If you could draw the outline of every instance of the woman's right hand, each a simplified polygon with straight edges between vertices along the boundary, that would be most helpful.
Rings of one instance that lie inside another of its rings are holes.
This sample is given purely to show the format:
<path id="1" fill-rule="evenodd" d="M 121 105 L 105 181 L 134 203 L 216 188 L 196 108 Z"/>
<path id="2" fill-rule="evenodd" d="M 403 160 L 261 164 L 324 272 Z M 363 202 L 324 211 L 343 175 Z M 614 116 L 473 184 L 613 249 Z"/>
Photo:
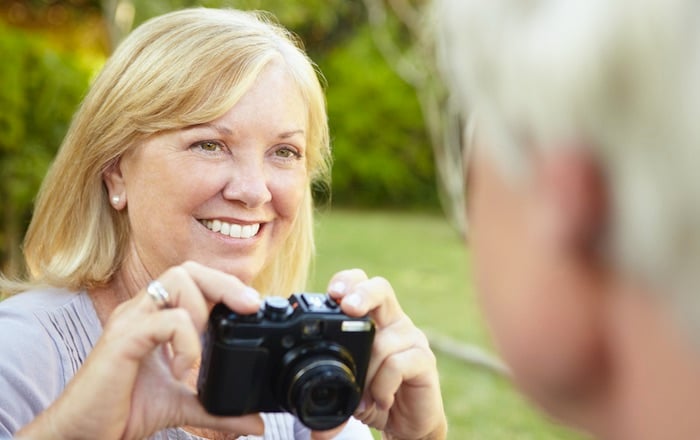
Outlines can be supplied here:
<path id="1" fill-rule="evenodd" d="M 64 438 L 141 439 L 165 428 L 185 425 L 241 434 L 261 434 L 264 429 L 262 420 L 258 414 L 239 417 L 217 417 L 206 413 L 187 379 L 201 354 L 200 335 L 205 329 L 211 305 L 222 302 L 238 313 L 253 313 L 261 306 L 258 294 L 235 277 L 193 262 L 188 262 L 165 271 L 158 279 L 170 296 L 170 308 L 160 308 L 144 288 L 133 297 L 116 308 L 105 325 L 103 333 L 91 353 L 58 399 L 32 422 L 17 433 L 17 437 L 60 439 Z"/>

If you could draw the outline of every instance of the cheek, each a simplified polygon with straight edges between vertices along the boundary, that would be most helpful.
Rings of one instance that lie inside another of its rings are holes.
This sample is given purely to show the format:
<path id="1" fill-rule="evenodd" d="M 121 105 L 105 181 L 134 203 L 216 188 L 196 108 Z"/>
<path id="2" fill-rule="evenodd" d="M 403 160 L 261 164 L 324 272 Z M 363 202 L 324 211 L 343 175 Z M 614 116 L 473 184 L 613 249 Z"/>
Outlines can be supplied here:
<path id="1" fill-rule="evenodd" d="M 130 193 L 132 201 L 137 202 L 132 198 L 138 198 L 139 206 L 145 209 L 147 218 L 152 219 L 153 213 L 167 214 L 173 220 L 179 219 L 179 215 L 190 216 L 192 212 L 221 191 L 227 180 L 215 169 L 203 167 L 191 169 L 160 170 L 160 172 L 149 174 L 147 178 L 143 178 L 133 183 Z M 167 217 L 162 219 L 167 221 Z"/>
<path id="2" fill-rule="evenodd" d="M 500 178 L 497 170 L 486 167 L 473 173 L 470 203 L 470 235 L 471 249 L 474 254 L 476 282 L 480 303 L 499 351 L 512 369 L 519 384 L 533 395 L 571 389 L 581 378 L 580 370 L 590 366 L 595 337 L 587 328 L 594 310 L 593 304 L 581 301 L 581 292 L 576 290 L 582 283 L 565 259 L 549 251 L 534 232 L 533 221 L 534 206 L 524 186 L 510 185 Z"/>
<path id="3" fill-rule="evenodd" d="M 544 293 L 538 284 L 539 249 L 528 231 L 528 217 L 527 192 L 519 185 L 514 185 L 502 178 L 499 170 L 482 161 L 472 175 L 470 198 L 470 239 L 474 260 L 478 298 L 498 349 L 507 362 L 516 372 L 530 369 L 538 364 L 543 354 L 538 352 L 548 345 L 546 330 L 550 317 L 542 316 L 547 313 L 547 299 L 540 296 Z"/>
<path id="4" fill-rule="evenodd" d="M 309 184 L 305 172 L 291 172 L 282 175 L 273 180 L 269 187 L 272 194 L 273 206 L 279 218 L 292 222 L 296 216 L 302 203 Z"/>
<path id="5" fill-rule="evenodd" d="M 518 325 L 522 322 L 521 318 L 532 305 L 525 294 L 529 273 L 527 266 L 531 261 L 528 257 L 528 247 L 523 229 L 523 208 L 516 192 L 512 189 L 499 177 L 498 172 L 485 163 L 479 163 L 472 172 L 469 215 L 470 223 L 469 231 L 471 247 L 474 257 L 475 272 L 479 300 L 498 343 L 502 346 L 519 333 Z"/>

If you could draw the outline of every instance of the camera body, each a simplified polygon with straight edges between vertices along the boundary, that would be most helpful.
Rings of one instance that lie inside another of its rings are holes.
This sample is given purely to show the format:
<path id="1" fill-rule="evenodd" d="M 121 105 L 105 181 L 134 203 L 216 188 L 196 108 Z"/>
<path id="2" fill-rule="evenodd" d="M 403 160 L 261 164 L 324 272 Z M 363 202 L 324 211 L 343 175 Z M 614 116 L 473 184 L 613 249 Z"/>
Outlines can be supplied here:
<path id="1" fill-rule="evenodd" d="M 352 318 L 344 314 L 337 303 L 325 293 L 297 293 L 287 299 L 280 297 L 267 297 L 257 314 L 238 315 L 223 304 L 216 305 L 211 312 L 204 340 L 203 352 L 197 387 L 200 401 L 210 414 L 231 416 L 259 412 L 290 412 L 309 428 L 316 430 L 331 429 L 341 424 L 351 416 L 359 403 L 364 385 L 375 329 L 370 317 Z"/>

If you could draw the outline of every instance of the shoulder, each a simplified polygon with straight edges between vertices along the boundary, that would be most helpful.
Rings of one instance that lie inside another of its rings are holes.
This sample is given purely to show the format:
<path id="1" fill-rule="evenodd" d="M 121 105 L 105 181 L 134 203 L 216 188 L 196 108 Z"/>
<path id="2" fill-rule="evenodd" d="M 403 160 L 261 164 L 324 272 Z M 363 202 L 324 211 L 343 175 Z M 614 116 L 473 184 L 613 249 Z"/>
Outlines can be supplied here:
<path id="1" fill-rule="evenodd" d="M 31 354 L 41 355 L 45 351 L 53 352 L 76 351 L 73 354 L 81 358 L 90 351 L 101 331 L 101 327 L 91 300 L 86 292 L 73 292 L 61 289 L 41 289 L 18 294 L 0 302 L 0 351 L 4 353 L 16 353 L 20 359 L 13 359 L 19 361 L 29 358 Z M 3 356 L 0 360 L 0 367 L 7 362 L 8 356 Z"/>
<path id="2" fill-rule="evenodd" d="M 80 300 L 80 296 L 86 292 L 76 292 L 63 289 L 47 287 L 43 289 L 36 289 L 16 294 L 0 301 L 0 319 L 9 316 L 17 316 L 21 315 L 32 314 L 38 311 L 48 311 L 63 307 Z"/>
<path id="3" fill-rule="evenodd" d="M 45 289 L 28 291 L 10 297 L 0 302 L 0 330 L 15 327 L 29 327 L 28 331 L 32 334 L 32 329 L 36 332 L 46 332 L 53 333 L 59 325 L 56 321 L 61 319 L 66 320 L 80 321 L 83 327 L 101 327 L 91 300 L 86 292 L 75 292 L 62 289 L 47 288 Z"/>
<path id="4" fill-rule="evenodd" d="M 79 366 L 99 335 L 100 327 L 89 297 L 83 292 L 72 292 L 56 289 L 41 289 L 18 294 L 0 302 L 0 391 L 0 409 L 0 432 L 5 428 L 12 432 L 25 424 L 52 402 L 60 393 Z"/>

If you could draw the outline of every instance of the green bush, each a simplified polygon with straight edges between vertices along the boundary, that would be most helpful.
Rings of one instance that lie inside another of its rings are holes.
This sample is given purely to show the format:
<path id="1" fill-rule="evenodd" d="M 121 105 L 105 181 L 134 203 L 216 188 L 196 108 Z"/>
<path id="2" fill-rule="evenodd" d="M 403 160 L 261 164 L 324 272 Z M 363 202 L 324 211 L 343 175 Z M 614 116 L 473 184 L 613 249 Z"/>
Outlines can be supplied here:
<path id="1" fill-rule="evenodd" d="M 0 23 L 0 52 L 4 61 L 0 65 L 0 138 L 0 198 L 3 211 L 0 230 L 0 260 L 9 272 L 17 268 L 18 245 L 30 215 L 32 202 L 41 181 L 66 131 L 72 115 L 88 85 L 90 73 L 88 68 L 81 65 L 75 56 L 58 52 L 42 39 L 19 30 L 8 28 Z"/>
<path id="2" fill-rule="evenodd" d="M 434 167 L 430 145 L 415 92 L 393 72 L 375 48 L 368 29 L 365 25 L 354 37 L 319 60 L 320 67 L 328 81 L 327 94 L 334 160 L 332 194 L 334 205 L 370 207 L 434 208 L 438 206 Z"/>

